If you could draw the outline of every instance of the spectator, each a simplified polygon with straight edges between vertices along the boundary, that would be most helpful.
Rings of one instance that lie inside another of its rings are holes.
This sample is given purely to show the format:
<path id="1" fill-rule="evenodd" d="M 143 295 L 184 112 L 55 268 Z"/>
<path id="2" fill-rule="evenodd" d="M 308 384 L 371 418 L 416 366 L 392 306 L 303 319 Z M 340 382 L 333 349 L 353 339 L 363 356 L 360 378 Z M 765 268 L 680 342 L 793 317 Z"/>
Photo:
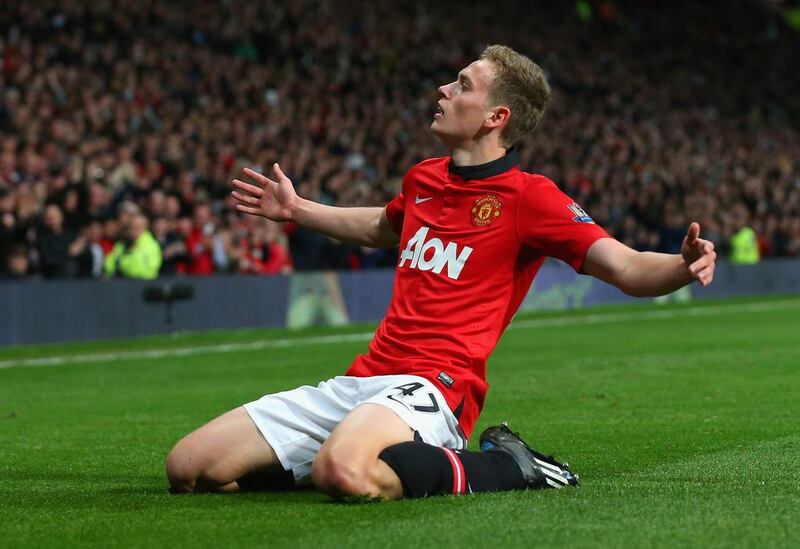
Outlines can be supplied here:
<path id="1" fill-rule="evenodd" d="M 77 276 L 85 278 L 98 278 L 103 275 L 104 267 L 104 259 L 105 253 L 103 245 L 103 225 L 97 220 L 93 220 L 86 225 L 78 238 L 74 240 L 69 249 L 69 255 L 77 262 Z"/>
<path id="2" fill-rule="evenodd" d="M 61 195 L 60 203 L 64 218 L 64 226 L 67 232 L 74 235 L 79 234 L 81 230 L 88 222 L 84 213 L 86 209 L 80 205 L 81 198 L 78 186 L 71 186 L 64 189 Z"/>
<path id="3" fill-rule="evenodd" d="M 175 221 L 184 214 L 182 202 L 178 196 L 174 194 L 170 194 L 166 196 L 165 201 L 164 215 L 170 220 L 174 222 Z"/>
<path id="4" fill-rule="evenodd" d="M 113 247 L 120 237 L 120 225 L 118 219 L 108 219 L 103 223 L 102 236 L 100 243 L 104 253 L 104 257 L 110 254 Z"/>
<path id="5" fill-rule="evenodd" d="M 117 209 L 117 217 L 119 225 L 122 228 L 129 227 L 134 217 L 143 213 L 141 209 L 134 201 L 126 200 L 120 203 Z"/>
<path id="6" fill-rule="evenodd" d="M 162 262 L 159 275 L 168 276 L 179 274 L 179 267 L 187 261 L 187 247 L 184 238 L 177 232 L 171 229 L 171 221 L 164 217 L 158 217 L 153 222 L 153 235 L 161 247 L 162 255 Z"/>
<path id="7" fill-rule="evenodd" d="M 8 280 L 18 280 L 22 279 L 30 274 L 30 262 L 27 249 L 23 246 L 18 246 L 10 251 L 2 272 L 0 272 L 0 278 Z"/>
<path id="8" fill-rule="evenodd" d="M 213 258 L 215 225 L 209 203 L 202 202 L 196 204 L 194 208 L 192 228 L 186 239 L 186 244 L 188 255 L 187 273 L 194 275 L 208 275 L 214 273 L 214 263 Z"/>
<path id="9" fill-rule="evenodd" d="M 252 239 L 243 239 L 239 244 L 239 252 L 237 256 L 239 260 L 238 269 L 240 273 L 259 274 L 289 274 L 292 270 L 291 260 L 278 224 L 265 218 L 252 233 Z"/>
<path id="10" fill-rule="evenodd" d="M 77 268 L 70 260 L 69 247 L 75 236 L 65 230 L 62 210 L 56 204 L 50 204 L 45 209 L 42 219 L 42 225 L 38 233 L 39 268 L 43 278 L 60 278 L 77 275 Z"/>
<path id="11" fill-rule="evenodd" d="M 19 230 L 15 210 L 15 199 L 14 194 L 0 187 L 0 264 L 5 265 L 10 255 L 12 249 L 15 248 L 15 242 L 20 240 Z"/>
<path id="12" fill-rule="evenodd" d="M 164 216 L 166 212 L 166 194 L 160 189 L 153 189 L 148 196 L 147 203 L 147 215 L 152 219 Z"/>
<path id="13" fill-rule="evenodd" d="M 734 214 L 736 230 L 730 238 L 730 262 L 737 264 L 757 264 L 760 260 L 760 253 L 757 234 L 749 224 L 749 214 L 745 206 L 740 205 L 735 208 Z"/>
<path id="14" fill-rule="evenodd" d="M 162 260 L 161 249 L 158 243 L 148 229 L 148 220 L 142 213 L 132 214 L 129 222 L 121 227 L 125 237 L 116 243 L 109 255 L 105 260 L 105 273 L 110 276 L 119 276 L 127 278 L 153 279 L 158 276 Z"/>

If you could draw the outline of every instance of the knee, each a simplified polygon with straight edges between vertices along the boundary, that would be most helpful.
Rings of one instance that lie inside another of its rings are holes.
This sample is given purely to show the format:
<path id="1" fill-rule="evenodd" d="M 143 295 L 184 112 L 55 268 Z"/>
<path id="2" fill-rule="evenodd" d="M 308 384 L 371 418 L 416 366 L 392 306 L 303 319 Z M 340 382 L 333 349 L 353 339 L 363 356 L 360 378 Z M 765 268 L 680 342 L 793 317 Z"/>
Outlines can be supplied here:
<path id="1" fill-rule="evenodd" d="M 312 465 L 311 477 L 313 482 L 316 487 L 334 498 L 344 498 L 352 496 L 379 496 L 380 492 L 371 480 L 368 467 L 364 466 L 360 462 L 338 452 L 331 451 L 320 453 Z"/>
<path id="2" fill-rule="evenodd" d="M 192 454 L 182 441 L 175 445 L 168 455 L 165 462 L 166 472 L 170 487 L 169 486 L 170 493 L 190 493 L 194 491 L 198 480 L 202 473 L 198 466 L 198 460 L 192 456 Z"/>

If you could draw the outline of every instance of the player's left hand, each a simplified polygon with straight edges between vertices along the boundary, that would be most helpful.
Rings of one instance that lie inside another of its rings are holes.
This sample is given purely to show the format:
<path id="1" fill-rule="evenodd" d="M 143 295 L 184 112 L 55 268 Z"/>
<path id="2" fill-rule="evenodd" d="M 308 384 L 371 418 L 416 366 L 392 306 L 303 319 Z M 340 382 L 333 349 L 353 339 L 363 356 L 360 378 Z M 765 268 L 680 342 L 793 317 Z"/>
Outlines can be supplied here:
<path id="1" fill-rule="evenodd" d="M 681 248 L 681 254 L 689 272 L 693 279 L 698 280 L 703 287 L 707 286 L 712 282 L 714 273 L 716 259 L 717 255 L 715 251 L 713 242 L 699 238 L 700 230 L 700 225 L 696 222 L 692 222 L 689 227 Z"/>

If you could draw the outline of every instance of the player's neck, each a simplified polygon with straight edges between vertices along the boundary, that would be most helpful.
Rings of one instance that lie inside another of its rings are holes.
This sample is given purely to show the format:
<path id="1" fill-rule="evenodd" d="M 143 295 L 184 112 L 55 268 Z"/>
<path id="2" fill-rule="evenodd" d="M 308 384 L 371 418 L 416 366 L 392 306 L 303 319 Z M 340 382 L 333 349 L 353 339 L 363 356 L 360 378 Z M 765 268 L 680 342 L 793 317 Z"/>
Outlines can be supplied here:
<path id="1" fill-rule="evenodd" d="M 496 143 L 476 143 L 474 142 L 469 145 L 464 147 L 456 147 L 451 152 L 451 156 L 453 161 L 456 166 L 472 166 L 487 163 L 498 159 L 506 155 L 507 149 Z"/>

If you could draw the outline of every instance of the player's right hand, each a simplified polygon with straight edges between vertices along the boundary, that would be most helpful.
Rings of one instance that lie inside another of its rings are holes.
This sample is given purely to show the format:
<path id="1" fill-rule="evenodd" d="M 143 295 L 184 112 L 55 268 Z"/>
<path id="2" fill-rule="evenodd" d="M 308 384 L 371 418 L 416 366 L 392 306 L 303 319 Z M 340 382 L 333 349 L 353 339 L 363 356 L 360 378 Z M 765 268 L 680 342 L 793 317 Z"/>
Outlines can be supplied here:
<path id="1" fill-rule="evenodd" d="M 235 205 L 237 210 L 246 213 L 265 217 L 279 222 L 292 220 L 292 213 L 299 199 L 290 180 L 282 171 L 276 162 L 273 166 L 274 180 L 267 177 L 249 168 L 243 168 L 244 175 L 254 181 L 255 185 L 235 178 L 232 183 L 237 190 L 233 190 L 231 194 L 239 203 Z"/>

